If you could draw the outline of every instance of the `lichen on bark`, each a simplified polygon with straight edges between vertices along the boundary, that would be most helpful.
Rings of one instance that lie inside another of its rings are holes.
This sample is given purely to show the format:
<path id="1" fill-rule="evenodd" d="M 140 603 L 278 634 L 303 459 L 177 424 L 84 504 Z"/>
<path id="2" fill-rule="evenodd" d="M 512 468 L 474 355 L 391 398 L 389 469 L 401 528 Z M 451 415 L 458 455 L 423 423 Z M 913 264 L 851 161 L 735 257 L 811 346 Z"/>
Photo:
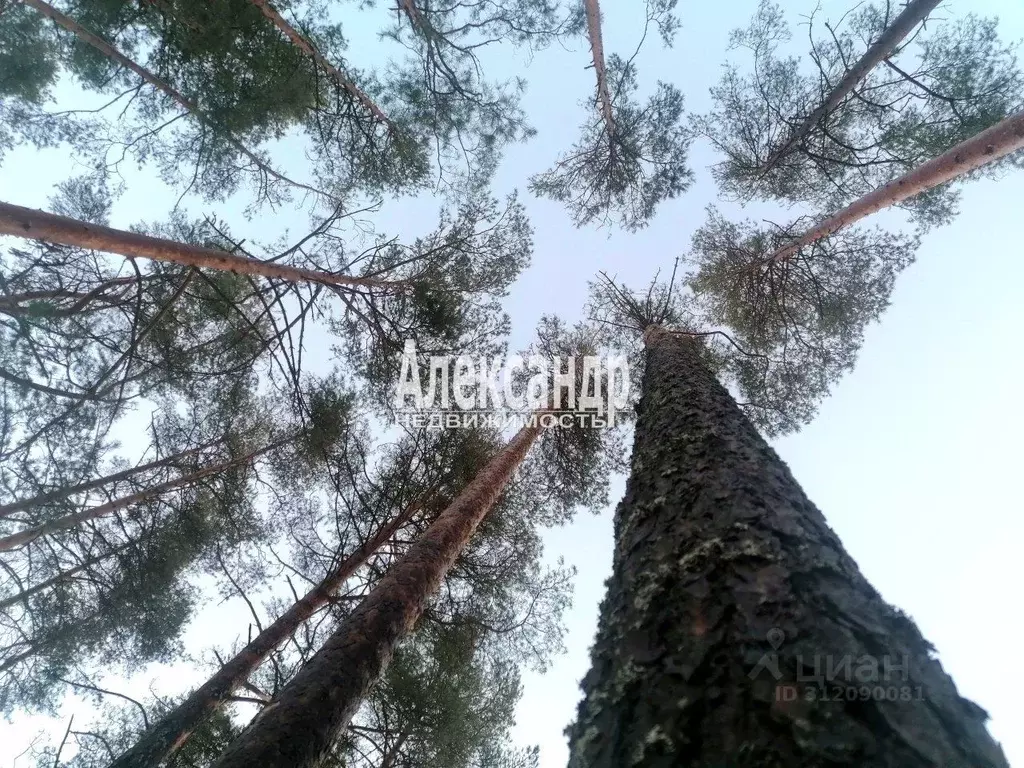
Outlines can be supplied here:
<path id="1" fill-rule="evenodd" d="M 570 768 L 773 766 L 826 766 L 1006 768 L 1006 759 L 985 728 L 985 711 L 961 697 L 913 622 L 874 591 L 788 470 L 701 361 L 698 343 L 679 334 L 646 333 L 647 358 L 629 481 L 615 518 L 616 549 L 577 719 L 570 729 Z"/>

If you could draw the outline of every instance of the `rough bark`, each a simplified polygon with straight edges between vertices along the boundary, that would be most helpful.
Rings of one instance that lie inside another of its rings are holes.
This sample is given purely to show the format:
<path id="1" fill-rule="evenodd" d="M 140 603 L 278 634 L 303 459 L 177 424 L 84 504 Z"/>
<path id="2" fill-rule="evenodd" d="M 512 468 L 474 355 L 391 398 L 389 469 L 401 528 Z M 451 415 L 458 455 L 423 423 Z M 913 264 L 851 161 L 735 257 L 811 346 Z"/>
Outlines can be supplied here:
<path id="1" fill-rule="evenodd" d="M 866 195 L 813 227 L 791 243 L 768 257 L 771 262 L 790 258 L 802 248 L 872 214 L 940 185 L 1003 157 L 1024 147 L 1024 111 L 1007 118 L 957 145 L 899 178 Z"/>
<path id="2" fill-rule="evenodd" d="M 577 720 L 570 729 L 570 768 L 674 767 L 711 768 L 836 768 L 1009 768 L 1003 754 L 984 728 L 985 712 L 960 696 L 911 619 L 886 603 L 871 587 L 789 471 L 702 362 L 697 342 L 653 328 L 647 335 L 647 361 L 627 491 L 616 512 L 614 561 Z"/>
<path id="3" fill-rule="evenodd" d="M 108 42 L 83 27 L 57 9 L 42 0 L 21 0 L 27 5 L 33 8 L 109 58 L 138 75 L 145 81 L 162 92 L 195 117 L 208 125 L 213 125 L 197 106 L 169 84 L 123 54 Z M 291 179 L 272 168 L 261 158 L 233 137 L 227 136 L 229 143 L 251 161 L 258 168 L 265 173 L 285 183 L 308 192 L 323 196 L 337 203 L 337 198 L 323 191 Z"/>
<path id="4" fill-rule="evenodd" d="M 201 445 L 164 458 L 142 464 L 102 477 L 69 486 L 65 486 L 36 496 L 0 506 L 0 519 L 22 511 L 44 505 L 81 493 L 125 480 L 133 475 L 162 467 L 200 453 L 221 443 L 224 438 L 219 438 Z"/>
<path id="5" fill-rule="evenodd" d="M 131 258 L 142 258 L 240 274 L 276 278 L 292 282 L 302 282 L 344 286 L 392 288 L 403 287 L 406 283 L 382 279 L 353 277 L 323 272 L 244 257 L 225 251 L 180 243 L 170 240 L 111 228 L 28 208 L 0 202 L 0 233 L 39 241 L 108 252 Z"/>
<path id="6" fill-rule="evenodd" d="M 539 433 L 540 425 L 526 426 L 483 469 L 384 576 L 378 584 L 277 697 L 228 748 L 215 764 L 216 768 L 312 768 L 346 728 L 365 695 L 389 663 L 399 640 L 411 630 L 444 577 L 506 486 Z"/>
<path id="7" fill-rule="evenodd" d="M 132 748 L 113 762 L 109 768 L 150 768 L 163 764 L 185 743 L 198 725 L 226 703 L 236 689 L 244 685 L 249 677 L 271 653 L 297 631 L 301 625 L 329 602 L 332 597 L 357 570 L 386 543 L 419 511 L 421 505 L 414 503 L 386 524 L 371 538 L 358 548 L 320 582 L 220 668 L 212 677 L 144 733 Z"/>
<path id="8" fill-rule="evenodd" d="M 592 55 L 592 60 L 597 82 L 597 100 L 610 139 L 615 135 L 615 127 L 609 86 L 608 86 L 601 25 L 601 14 L 598 0 L 584 0 L 584 5 L 588 34 Z"/>
<path id="9" fill-rule="evenodd" d="M 846 74 L 824 100 L 771 156 L 762 167 L 762 174 L 769 171 L 813 130 L 815 126 L 839 105 L 867 75 L 871 70 L 889 56 L 897 47 L 918 25 L 924 21 L 941 0 L 910 0 L 901 12 Z"/>
<path id="10" fill-rule="evenodd" d="M 289 441 L 279 441 L 237 459 L 211 466 L 112 501 L 51 520 L 39 525 L 5 537 L 0 538 L 0 552 L 26 545 L 39 538 L 66 529 L 76 527 L 87 521 L 106 516 L 117 511 L 156 497 L 175 489 L 193 484 L 205 478 L 222 472 L 230 468 L 244 464 L 271 450 L 284 444 Z"/>
<path id="11" fill-rule="evenodd" d="M 338 85 L 361 104 L 378 120 L 394 132 L 396 127 L 371 98 L 350 79 L 326 59 L 312 43 L 287 22 L 268 0 L 250 0 L 293 44 L 308 55 L 335 80 Z"/>

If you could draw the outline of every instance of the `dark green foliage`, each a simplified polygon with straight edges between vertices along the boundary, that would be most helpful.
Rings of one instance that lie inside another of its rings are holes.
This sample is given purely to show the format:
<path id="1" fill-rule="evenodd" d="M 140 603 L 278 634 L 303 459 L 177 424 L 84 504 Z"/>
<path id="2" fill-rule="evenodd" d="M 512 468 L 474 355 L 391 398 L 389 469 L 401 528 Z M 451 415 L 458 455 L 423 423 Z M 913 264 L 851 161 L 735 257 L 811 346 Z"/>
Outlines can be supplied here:
<path id="1" fill-rule="evenodd" d="M 692 173 L 686 165 L 690 136 L 682 125 L 683 97 L 673 85 L 659 81 L 653 94 L 644 103 L 638 100 L 638 82 L 634 65 L 613 54 L 608 60 L 607 75 L 612 96 L 613 127 L 609 127 L 598 106 L 592 105 L 579 142 L 558 160 L 553 168 L 532 178 L 529 187 L 537 195 L 563 202 L 577 227 L 593 223 L 604 225 L 615 224 L 629 231 L 640 230 L 648 224 L 659 204 L 683 193 L 692 181 Z"/>
<path id="2" fill-rule="evenodd" d="M 468 199 L 453 210 L 442 210 L 438 229 L 406 246 L 386 241 L 361 257 L 360 274 L 368 276 L 384 274 L 396 284 L 386 291 L 348 291 L 343 298 L 346 314 L 332 326 L 344 341 L 340 349 L 355 370 L 362 374 L 377 403 L 390 403 L 399 376 L 401 359 L 406 339 L 414 339 L 425 367 L 430 355 L 496 355 L 502 350 L 501 335 L 507 331 L 507 319 L 499 304 L 508 287 L 529 263 L 532 251 L 532 232 L 523 207 L 513 195 L 503 204 L 495 199 L 481 196 Z"/>
<path id="3" fill-rule="evenodd" d="M 382 680 L 368 699 L 358 725 L 353 726 L 337 752 L 343 766 L 370 768 L 383 765 L 423 768 L 491 768 L 518 766 L 525 768 L 535 765 L 535 752 L 513 750 L 508 743 L 508 732 L 521 691 L 517 666 L 480 646 L 481 629 L 474 623 L 464 622 L 442 627 L 434 625 L 425 627 L 399 649 Z"/>
<path id="4" fill-rule="evenodd" d="M 748 28 L 733 32 L 732 48 L 746 50 L 754 63 L 750 74 L 730 62 L 720 83 L 710 90 L 715 106 L 709 114 L 695 120 L 695 128 L 727 157 L 713 169 L 724 192 L 742 201 L 763 197 L 810 204 L 820 209 L 836 209 L 903 174 L 1024 107 L 1024 79 L 1011 46 L 999 40 L 996 21 L 971 14 L 957 19 L 935 18 L 885 62 L 872 70 L 850 95 L 787 154 L 768 167 L 774 153 L 863 52 L 867 42 L 874 40 L 889 22 L 880 6 L 866 5 L 846 16 L 843 24 L 820 34 L 812 27 L 813 52 L 810 63 L 778 53 L 790 40 L 790 31 L 779 6 L 764 1 Z M 948 185 L 902 203 L 923 226 L 947 222 L 956 209 L 956 191 Z M 1018 152 L 971 174 L 990 176 L 1021 161 Z"/>
<path id="5" fill-rule="evenodd" d="M 699 298 L 705 330 L 723 329 L 729 333 L 710 342 L 724 375 L 736 382 L 740 401 L 756 424 L 768 434 L 792 431 L 809 421 L 833 384 L 853 366 L 867 325 L 878 319 L 887 306 L 896 277 L 913 261 L 918 238 L 878 230 L 848 228 L 818 241 L 786 259 L 772 260 L 769 256 L 809 224 L 798 220 L 789 228 L 762 229 L 750 222 L 729 223 L 712 209 L 708 223 L 695 234 L 691 257 L 699 269 L 689 285 Z"/>
<path id="6" fill-rule="evenodd" d="M 56 79 L 55 39 L 41 16 L 18 2 L 0 12 L 0 97 L 5 101 L 10 98 L 32 103 L 42 102 Z"/>

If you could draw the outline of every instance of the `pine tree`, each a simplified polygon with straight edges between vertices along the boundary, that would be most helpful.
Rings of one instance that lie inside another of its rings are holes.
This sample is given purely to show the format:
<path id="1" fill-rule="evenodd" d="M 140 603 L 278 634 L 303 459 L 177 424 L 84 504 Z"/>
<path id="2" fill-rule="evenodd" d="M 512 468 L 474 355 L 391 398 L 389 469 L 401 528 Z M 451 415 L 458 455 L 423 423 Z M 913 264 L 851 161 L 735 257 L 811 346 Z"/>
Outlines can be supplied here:
<path id="1" fill-rule="evenodd" d="M 645 332 L 646 360 L 628 490 L 616 513 L 616 554 L 577 718 L 570 730 L 570 767 L 687 764 L 712 765 L 1007 766 L 1006 760 L 984 728 L 985 712 L 959 695 L 910 618 L 888 605 L 872 588 L 790 474 L 702 361 L 698 342 L 653 325 Z M 824 676 L 825 658 L 831 665 L 825 689 L 806 685 L 808 664 Z M 898 700 L 886 698 L 886 685 L 895 688 Z"/>
<path id="2" fill-rule="evenodd" d="M 1022 78 L 1011 47 L 999 41 L 996 21 L 971 14 L 953 21 L 937 21 L 912 34 L 906 43 L 878 62 L 877 47 L 863 53 L 864 41 L 873 41 L 884 49 L 890 33 L 925 10 L 920 2 L 909 5 L 896 20 L 891 17 L 892 4 L 864 6 L 845 16 L 846 25 L 816 35 L 812 24 L 810 74 L 796 57 L 782 58 L 777 52 L 791 37 L 780 7 L 764 1 L 748 28 L 733 32 L 732 48 L 749 50 L 754 70 L 746 75 L 730 62 L 720 83 L 711 90 L 715 109 L 694 121 L 694 128 L 726 156 L 713 170 L 725 194 L 743 201 L 758 197 L 805 203 L 819 209 L 837 209 L 875 190 L 1024 108 L 1020 97 Z M 920 224 L 927 226 L 948 221 L 956 209 L 956 192 L 947 186 L 905 203 Z M 838 82 L 853 87 L 834 105 L 827 97 Z M 990 175 L 1017 162 L 1012 156 L 983 170 Z M 863 73 L 858 65 L 865 59 L 877 65 Z"/>
<path id="3" fill-rule="evenodd" d="M 631 232 L 646 227 L 659 204 L 684 192 L 692 182 L 692 174 L 685 162 L 690 137 L 682 126 L 683 102 L 681 93 L 672 85 L 659 81 L 654 94 L 642 105 L 634 99 L 639 88 L 634 60 L 636 53 L 627 60 L 615 55 L 605 60 L 601 29 L 601 14 L 597 0 L 585 0 L 584 4 L 591 55 L 597 83 L 591 117 L 583 124 L 581 140 L 557 161 L 553 168 L 532 178 L 529 186 L 535 194 L 565 203 L 575 226 L 613 223 Z M 672 4 L 651 1 L 647 5 L 647 25 L 657 24 L 667 44 L 671 40 L 677 23 L 672 15 Z"/>

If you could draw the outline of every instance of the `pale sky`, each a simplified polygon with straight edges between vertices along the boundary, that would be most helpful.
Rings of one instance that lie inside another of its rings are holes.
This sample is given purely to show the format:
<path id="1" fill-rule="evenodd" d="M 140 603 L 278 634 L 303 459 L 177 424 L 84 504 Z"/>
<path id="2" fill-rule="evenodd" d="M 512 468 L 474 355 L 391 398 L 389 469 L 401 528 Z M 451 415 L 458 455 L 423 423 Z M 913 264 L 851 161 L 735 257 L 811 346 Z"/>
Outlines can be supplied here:
<path id="1" fill-rule="evenodd" d="M 1002 743 L 1011 764 L 1024 764 L 1024 670 L 1016 658 L 1019 618 L 1024 502 L 1020 487 L 1024 417 L 1020 330 L 1024 325 L 1024 244 L 1011 232 L 1024 208 L 1024 173 L 966 186 L 959 218 L 924 238 L 916 262 L 899 278 L 889 311 L 868 333 L 856 368 L 823 404 L 816 420 L 797 435 L 777 441 L 775 446 L 873 585 L 889 601 L 913 617 L 963 694 L 990 712 L 992 733 Z M 690 154 L 698 179 L 688 194 L 663 206 L 650 228 L 638 234 L 574 229 L 560 205 L 531 198 L 525 190 L 526 175 L 544 169 L 575 140 L 583 114 L 579 103 L 594 87 L 583 42 L 572 51 L 558 48 L 536 54 L 525 71 L 530 86 L 523 104 L 539 134 L 531 143 L 511 148 L 495 182 L 497 192 L 520 188 L 536 231 L 533 263 L 514 288 L 506 305 L 513 321 L 512 348 L 528 344 L 540 314 L 555 312 L 572 321 L 580 316 L 588 280 L 601 268 L 638 287 L 685 250 L 717 193 L 705 167 L 715 158 L 700 144 Z M 562 557 L 579 569 L 574 607 L 568 616 L 567 654 L 556 659 L 545 676 L 527 672 L 514 735 L 520 744 L 541 744 L 541 768 L 563 768 L 568 757 L 563 730 L 573 717 L 611 561 L 611 507 L 598 515 L 582 512 L 571 525 L 545 534 L 548 557 Z M 637 61 L 641 84 L 660 78 L 680 86 L 692 111 L 707 107 L 707 87 L 716 82 L 729 28 L 746 24 L 757 0 L 694 4 L 683 0 L 679 12 L 683 25 L 673 50 L 662 50 L 653 36 Z M 0 169 L 0 200 L 42 208 L 52 185 L 73 170 L 65 152 L 16 151 Z M 129 176 L 129 193 L 115 206 L 114 225 L 164 218 L 176 196 L 143 172 Z M 428 199 L 387 205 L 376 221 L 382 230 L 411 237 L 435 227 L 437 204 Z M 191 648 L 226 643 L 245 628 L 245 612 L 229 603 L 200 618 L 187 636 Z M 271 239 L 288 227 L 300 235 L 304 219 L 288 210 L 246 224 L 234 206 L 207 209 L 193 203 L 190 210 L 222 214 L 239 236 Z M 605 2 L 605 52 L 631 53 L 638 38 L 638 2 Z M 61 733 L 66 722 L 21 717 L 12 724 L 0 723 L 0 768 L 9 765 L 40 728 Z M 950 9 L 1000 15 L 1003 39 L 1024 38 L 1024 5 L 1017 0 L 947 2 Z M 358 36 L 350 24 L 351 60 L 378 46 L 371 35 Z M 188 673 L 179 665 L 161 674 L 160 688 L 178 689 Z M 853 4 L 850 0 L 826 0 L 821 13 L 834 18 Z M 281 166 L 298 159 L 296 149 L 287 142 L 274 153 Z M 747 215 L 785 220 L 774 207 L 759 206 Z M 785 3 L 793 14 L 810 12 L 814 0 Z M 899 216 L 878 217 L 872 223 L 899 225 Z M 495 72 L 514 63 L 495 56 Z M 612 486 L 615 501 L 624 487 L 621 477 Z"/>

